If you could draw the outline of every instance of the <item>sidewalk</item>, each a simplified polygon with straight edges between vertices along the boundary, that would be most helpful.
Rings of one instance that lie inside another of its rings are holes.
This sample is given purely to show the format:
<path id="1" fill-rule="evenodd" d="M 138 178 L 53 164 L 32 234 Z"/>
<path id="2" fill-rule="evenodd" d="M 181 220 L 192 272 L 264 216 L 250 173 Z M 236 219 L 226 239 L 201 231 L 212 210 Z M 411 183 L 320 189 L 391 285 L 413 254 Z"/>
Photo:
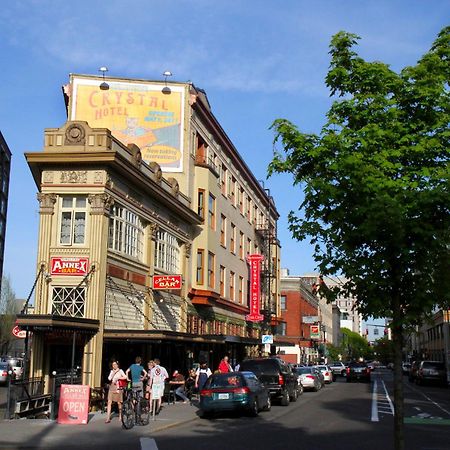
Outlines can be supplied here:
<path id="1" fill-rule="evenodd" d="M 164 405 L 159 415 L 155 416 L 155 421 L 152 416 L 148 426 L 136 426 L 130 430 L 123 429 L 117 415 L 113 415 L 111 423 L 105 424 L 106 415 L 99 412 L 89 413 L 89 421 L 87 425 L 61 425 L 52 420 L 34 419 L 0 420 L 0 450 L 48 449 L 103 448 L 108 447 L 108 440 L 111 448 L 118 448 L 123 445 L 129 444 L 131 436 L 139 437 L 150 436 L 155 432 L 197 420 L 197 406 L 178 402 L 176 404 Z"/>

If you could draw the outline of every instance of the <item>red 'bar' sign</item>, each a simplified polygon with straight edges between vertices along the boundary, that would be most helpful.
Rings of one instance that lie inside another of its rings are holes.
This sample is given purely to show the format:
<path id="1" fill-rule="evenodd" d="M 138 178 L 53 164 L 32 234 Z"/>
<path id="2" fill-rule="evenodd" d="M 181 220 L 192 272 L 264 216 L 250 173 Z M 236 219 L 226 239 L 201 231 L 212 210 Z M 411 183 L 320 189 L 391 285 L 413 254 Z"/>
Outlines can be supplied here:
<path id="1" fill-rule="evenodd" d="M 260 312 L 260 266 L 261 262 L 264 258 L 262 255 L 258 254 L 247 255 L 247 260 L 250 266 L 250 314 L 246 315 L 246 321 L 258 322 L 262 321 L 264 317 Z"/>
<path id="2" fill-rule="evenodd" d="M 153 289 L 181 289 L 182 283 L 182 275 L 153 275 Z"/>
<path id="3" fill-rule="evenodd" d="M 64 275 L 77 276 L 86 275 L 88 272 L 89 259 L 82 257 L 51 257 L 51 275 Z"/>

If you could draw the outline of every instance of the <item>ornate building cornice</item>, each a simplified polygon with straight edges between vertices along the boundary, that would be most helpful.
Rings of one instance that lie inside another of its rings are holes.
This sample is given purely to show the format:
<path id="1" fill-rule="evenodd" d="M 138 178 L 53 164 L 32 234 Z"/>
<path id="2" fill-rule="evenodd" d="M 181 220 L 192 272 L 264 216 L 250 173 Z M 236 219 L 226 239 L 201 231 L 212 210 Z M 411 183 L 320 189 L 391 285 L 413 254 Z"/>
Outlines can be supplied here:
<path id="1" fill-rule="evenodd" d="M 114 199 L 108 194 L 103 193 L 101 194 L 91 194 L 88 196 L 88 200 L 91 206 L 91 212 L 90 210 L 91 215 L 109 215 L 110 209 L 114 202 Z"/>
<path id="2" fill-rule="evenodd" d="M 45 214 L 50 215 L 54 214 L 54 206 L 56 202 L 57 199 L 57 195 L 53 193 L 37 193 L 37 198 L 40 204 L 40 208 L 39 213 L 41 214 Z"/>

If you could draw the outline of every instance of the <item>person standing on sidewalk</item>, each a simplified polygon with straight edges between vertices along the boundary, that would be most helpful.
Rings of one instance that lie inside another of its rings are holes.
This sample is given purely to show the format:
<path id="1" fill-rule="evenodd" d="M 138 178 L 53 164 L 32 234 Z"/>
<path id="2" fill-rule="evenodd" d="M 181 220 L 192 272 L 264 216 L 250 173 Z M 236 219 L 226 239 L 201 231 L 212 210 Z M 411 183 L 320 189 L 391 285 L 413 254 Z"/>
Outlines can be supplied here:
<path id="1" fill-rule="evenodd" d="M 147 375 L 147 373 L 141 364 L 142 360 L 140 356 L 135 357 L 135 363 L 133 364 L 127 369 L 126 374 L 127 378 L 132 381 L 132 389 L 136 392 L 141 395 L 143 394 L 143 380 Z"/>
<path id="2" fill-rule="evenodd" d="M 228 356 L 224 356 L 219 365 L 218 370 L 220 373 L 224 373 L 233 372 L 233 370 L 230 364 L 229 365 L 229 360 Z"/>
<path id="3" fill-rule="evenodd" d="M 123 392 L 119 382 L 119 380 L 126 380 L 127 378 L 125 373 L 120 369 L 117 361 L 112 362 L 112 368 L 108 377 L 108 379 L 110 382 L 108 392 L 107 413 L 107 417 L 105 423 L 111 423 L 111 414 L 112 402 L 117 402 L 119 410 L 119 420 L 121 420 L 123 397 Z"/>
<path id="4" fill-rule="evenodd" d="M 207 380 L 212 374 L 212 373 L 206 362 L 201 362 L 199 367 L 196 372 L 195 386 L 198 392 L 200 392 L 203 388 Z"/>
<path id="5" fill-rule="evenodd" d="M 154 360 L 154 366 L 151 370 L 149 376 L 149 381 L 148 385 L 151 393 L 154 385 L 156 390 L 161 394 L 157 400 L 155 415 L 159 413 L 161 406 L 161 402 L 164 391 L 165 384 L 165 380 L 169 378 L 167 371 L 164 367 L 160 366 L 160 361 L 157 357 Z M 151 409 L 154 407 L 151 405 Z"/>

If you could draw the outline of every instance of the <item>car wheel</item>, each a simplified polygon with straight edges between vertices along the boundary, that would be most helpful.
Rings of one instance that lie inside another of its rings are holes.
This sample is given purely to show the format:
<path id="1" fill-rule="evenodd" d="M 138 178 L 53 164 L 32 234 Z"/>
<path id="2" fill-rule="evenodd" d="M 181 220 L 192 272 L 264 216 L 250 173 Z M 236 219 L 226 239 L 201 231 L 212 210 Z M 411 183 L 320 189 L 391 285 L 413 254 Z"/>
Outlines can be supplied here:
<path id="1" fill-rule="evenodd" d="M 298 395 L 302 395 L 304 391 L 304 389 L 302 384 L 300 384 L 298 388 Z"/>
<path id="2" fill-rule="evenodd" d="M 348 376 L 346 379 L 347 384 L 348 383 L 352 382 L 351 381 L 351 380 Z"/>
<path id="3" fill-rule="evenodd" d="M 265 407 L 264 406 L 264 411 L 270 411 L 271 409 L 271 398 L 269 394 L 267 397 L 267 401 Z"/>
<path id="4" fill-rule="evenodd" d="M 288 406 L 289 404 L 289 395 L 287 390 L 284 390 L 282 394 L 281 402 L 281 406 Z"/>
<path id="5" fill-rule="evenodd" d="M 207 412 L 203 410 L 199 410 L 199 417 L 203 419 L 211 419 L 212 415 L 210 412 Z"/>
<path id="6" fill-rule="evenodd" d="M 290 396 L 290 401 L 295 402 L 296 402 L 298 397 L 298 392 L 296 387 L 295 389 L 294 387 L 292 396 Z"/>
<path id="7" fill-rule="evenodd" d="M 341 376 L 344 377 L 346 376 L 346 371 L 344 370 L 341 371 Z"/>
<path id="8" fill-rule="evenodd" d="M 252 403 L 250 411 L 250 415 L 254 417 L 258 416 L 259 412 L 257 400 L 258 399 L 254 398 Z"/>

